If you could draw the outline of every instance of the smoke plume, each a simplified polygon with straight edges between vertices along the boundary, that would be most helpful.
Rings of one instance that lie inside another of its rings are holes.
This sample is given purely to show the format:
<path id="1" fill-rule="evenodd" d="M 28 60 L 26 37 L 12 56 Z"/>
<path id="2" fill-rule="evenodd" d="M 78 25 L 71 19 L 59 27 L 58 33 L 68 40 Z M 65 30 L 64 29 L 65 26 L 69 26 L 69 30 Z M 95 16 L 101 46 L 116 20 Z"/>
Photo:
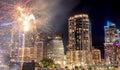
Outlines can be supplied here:
<path id="1" fill-rule="evenodd" d="M 62 26 L 64 26 L 66 21 L 67 21 L 69 13 L 70 13 L 73 8 L 77 5 L 78 5 L 78 2 L 73 0 L 35 0 L 32 4 L 33 9 L 35 9 L 34 12 L 36 16 L 38 27 L 39 25 L 38 29 L 39 27 L 40 31 L 47 32 L 47 33 L 52 32 L 58 32 L 62 30 L 60 29 L 65 28 Z"/>

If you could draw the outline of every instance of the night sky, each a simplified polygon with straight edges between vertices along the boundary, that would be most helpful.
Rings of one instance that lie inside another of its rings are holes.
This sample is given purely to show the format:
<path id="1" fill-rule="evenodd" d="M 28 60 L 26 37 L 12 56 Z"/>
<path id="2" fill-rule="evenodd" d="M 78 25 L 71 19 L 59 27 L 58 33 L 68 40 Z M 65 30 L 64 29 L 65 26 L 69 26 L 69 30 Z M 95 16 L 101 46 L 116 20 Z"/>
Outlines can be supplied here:
<path id="1" fill-rule="evenodd" d="M 76 0 L 77 2 L 77 5 L 72 8 L 69 14 L 66 19 L 68 19 L 70 16 L 77 14 L 83 13 L 87 13 L 89 16 L 92 26 L 92 43 L 95 48 L 101 49 L 103 55 L 104 51 L 103 50 L 104 48 L 104 44 L 103 46 L 104 42 L 104 26 L 107 25 L 107 20 L 108 20 L 116 24 L 118 28 L 119 26 L 120 28 L 120 7 L 119 9 L 120 4 L 117 4 L 117 1 L 113 0 L 114 1 L 104 0 Z M 67 33 L 66 35 L 67 31 L 67 24 L 65 24 L 63 28 L 62 30 L 63 32 L 63 37 L 66 38 L 65 41 L 66 43 L 67 39 Z M 66 22 L 65 23 L 69 22 L 66 20 Z M 75 0 L 71 0 L 71 1 L 75 1 Z M 74 5 L 74 2 L 73 3 Z"/>

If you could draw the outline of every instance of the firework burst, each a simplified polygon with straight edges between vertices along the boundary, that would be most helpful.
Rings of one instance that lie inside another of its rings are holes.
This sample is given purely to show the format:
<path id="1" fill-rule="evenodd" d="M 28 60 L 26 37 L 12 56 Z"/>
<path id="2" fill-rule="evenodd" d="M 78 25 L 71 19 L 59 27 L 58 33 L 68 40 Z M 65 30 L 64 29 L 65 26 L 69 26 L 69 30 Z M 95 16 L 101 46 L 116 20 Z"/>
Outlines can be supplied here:
<path id="1" fill-rule="evenodd" d="M 0 9 L 1 11 L 0 11 L 0 23 L 10 22 L 10 21 L 16 22 L 16 19 L 20 15 L 20 12 L 18 11 L 18 7 L 21 7 L 23 9 L 23 12 L 27 13 L 27 12 L 30 12 L 32 10 L 28 9 L 29 8 L 29 4 L 31 2 L 31 0 L 2 0 L 0 1 Z M 25 11 L 26 11 L 26 12 Z"/>
<path id="2" fill-rule="evenodd" d="M 25 21 L 26 19 L 27 18 L 27 20 L 35 19 L 31 13 L 32 13 L 32 9 L 30 8 L 30 4 L 28 4 L 32 1 L 30 0 L 0 0 L 0 32 L 1 30 L 0 34 L 1 32 L 0 37 L 1 35 L 0 40 L 1 44 L 0 42 L 0 48 L 3 47 L 6 49 L 4 50 L 9 52 L 7 53 L 5 51 L 5 54 L 1 53 L 3 54 L 0 53 L 0 57 L 2 55 L 8 54 L 9 57 L 9 55 L 13 55 L 11 54 L 8 53 L 11 53 L 9 50 L 12 48 L 13 49 L 12 47 L 16 47 L 14 46 L 18 44 L 16 43 L 20 43 L 19 45 L 21 45 L 21 43 L 19 42 L 15 41 L 17 42 L 13 42 L 12 40 L 19 40 L 20 36 L 19 38 L 19 27 L 21 27 L 17 25 L 21 25 L 22 20 L 20 23 L 20 20 L 24 19 Z M 1 60 L 2 62 L 2 59 L 6 59 L 6 57 L 4 57 L 0 58 L 0 60 L 1 63 L 5 64 L 4 63 L 3 61 L 2 63 Z M 12 69 L 10 70 L 19 70 L 18 68 L 16 69 L 14 69 L 15 67 L 16 68 L 14 65 L 14 68 L 12 67 Z M 6 62 L 10 62 L 8 61 L 4 61 Z M 16 24 L 13 24 L 14 22 Z M 11 39 L 11 42 L 10 40 L 8 39 Z M 13 25 L 11 26 L 12 23 Z M 12 37 L 15 36 L 14 38 Z M 17 53 L 19 52 L 14 52 Z M 25 16 L 29 16 L 27 17 Z M 14 31 L 14 35 L 13 33 Z M 10 27 L 9 25 L 10 24 Z M 16 31 L 18 32 L 15 32 Z M 12 36 L 9 36 L 10 35 Z"/>

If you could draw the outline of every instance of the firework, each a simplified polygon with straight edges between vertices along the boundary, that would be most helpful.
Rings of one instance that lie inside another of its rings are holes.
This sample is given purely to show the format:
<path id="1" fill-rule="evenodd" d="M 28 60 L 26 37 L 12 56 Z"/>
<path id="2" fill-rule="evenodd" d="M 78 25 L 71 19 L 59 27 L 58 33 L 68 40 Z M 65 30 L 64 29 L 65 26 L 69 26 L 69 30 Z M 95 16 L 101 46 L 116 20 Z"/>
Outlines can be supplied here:
<path id="1" fill-rule="evenodd" d="M 20 24 L 24 21 L 20 21 L 24 19 L 26 22 L 26 20 L 29 21 L 33 19 L 35 19 L 31 13 L 31 11 L 29 7 L 29 2 L 30 4 L 31 0 L 7 0 L 9 1 L 5 0 L 1 0 L 0 3 L 0 11 L 1 9 L 0 14 L 0 32 L 1 30 L 0 34 L 1 32 L 0 37 L 0 47 L 5 47 L 1 49 L 8 52 L 5 52 L 1 54 L 0 55 L 3 56 L 7 54 L 8 54 L 8 56 L 10 55 L 11 58 L 11 55 L 14 57 L 14 55 L 16 55 L 19 52 L 18 49 L 16 51 L 15 46 L 16 48 L 19 47 L 21 45 L 21 41 L 19 40 L 23 37 L 20 37 L 19 29 L 22 24 Z M 9 62 L 10 61 L 1 62 L 3 61 L 2 59 L 6 59 L 6 57 L 1 57 L 3 58 L 0 58 L 0 61 L 3 65 L 5 62 Z M 10 54 L 8 53 L 11 53 L 10 49 L 13 49 L 14 50 L 14 54 Z M 13 69 L 16 68 L 16 65 L 15 67 L 11 69 L 11 70 L 15 70 Z M 17 59 L 19 61 L 16 57 L 15 59 Z M 12 36 L 9 36 L 10 35 Z"/>
<path id="2" fill-rule="evenodd" d="M 20 7 L 26 10 L 24 10 L 25 12 L 27 9 L 27 12 L 31 11 L 30 10 L 26 8 L 28 8 L 29 4 L 31 1 L 32 0 L 11 0 L 5 1 L 7 0 L 1 0 L 0 3 L 0 11 L 1 9 L 0 14 L 0 23 L 6 22 L 15 21 L 16 23 L 16 18 L 19 16 L 20 12 L 18 12 L 18 7 Z M 29 10 L 29 11 L 28 11 L 28 10 Z"/>

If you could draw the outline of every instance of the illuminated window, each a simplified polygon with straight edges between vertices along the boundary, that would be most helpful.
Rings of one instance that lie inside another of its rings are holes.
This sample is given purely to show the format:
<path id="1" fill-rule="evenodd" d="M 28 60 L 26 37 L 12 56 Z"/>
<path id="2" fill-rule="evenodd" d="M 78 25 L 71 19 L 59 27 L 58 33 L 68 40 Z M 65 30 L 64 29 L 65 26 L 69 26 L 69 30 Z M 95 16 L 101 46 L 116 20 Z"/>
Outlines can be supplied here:
<path id="1" fill-rule="evenodd" d="M 78 29 L 81 30 L 81 28 Z"/>
<path id="2" fill-rule="evenodd" d="M 79 33 L 78 29 L 77 32 L 78 33 Z"/>
<path id="3" fill-rule="evenodd" d="M 79 42 L 79 39 L 77 39 L 77 42 Z"/>
<path id="4" fill-rule="evenodd" d="M 71 31 L 74 32 L 74 30 Z"/>
<path id="5" fill-rule="evenodd" d="M 86 40 L 86 44 L 87 43 L 90 41 Z"/>
<path id="6" fill-rule="evenodd" d="M 86 43 L 86 40 L 84 40 L 84 43 Z"/>
<path id="7" fill-rule="evenodd" d="M 79 49 L 79 47 L 76 48 Z"/>
<path id="8" fill-rule="evenodd" d="M 79 36 L 79 39 L 81 39 L 81 36 Z"/>
<path id="9" fill-rule="evenodd" d="M 75 29 L 77 28 L 75 27 L 74 27 Z"/>
<path id="10" fill-rule="evenodd" d="M 72 33 L 72 30 L 70 28 L 69 32 Z"/>
<path id="11" fill-rule="evenodd" d="M 76 26 L 76 23 L 74 23 L 74 26 Z"/>
<path id="12" fill-rule="evenodd" d="M 87 31 L 89 30 L 87 29 L 86 29 Z"/>

